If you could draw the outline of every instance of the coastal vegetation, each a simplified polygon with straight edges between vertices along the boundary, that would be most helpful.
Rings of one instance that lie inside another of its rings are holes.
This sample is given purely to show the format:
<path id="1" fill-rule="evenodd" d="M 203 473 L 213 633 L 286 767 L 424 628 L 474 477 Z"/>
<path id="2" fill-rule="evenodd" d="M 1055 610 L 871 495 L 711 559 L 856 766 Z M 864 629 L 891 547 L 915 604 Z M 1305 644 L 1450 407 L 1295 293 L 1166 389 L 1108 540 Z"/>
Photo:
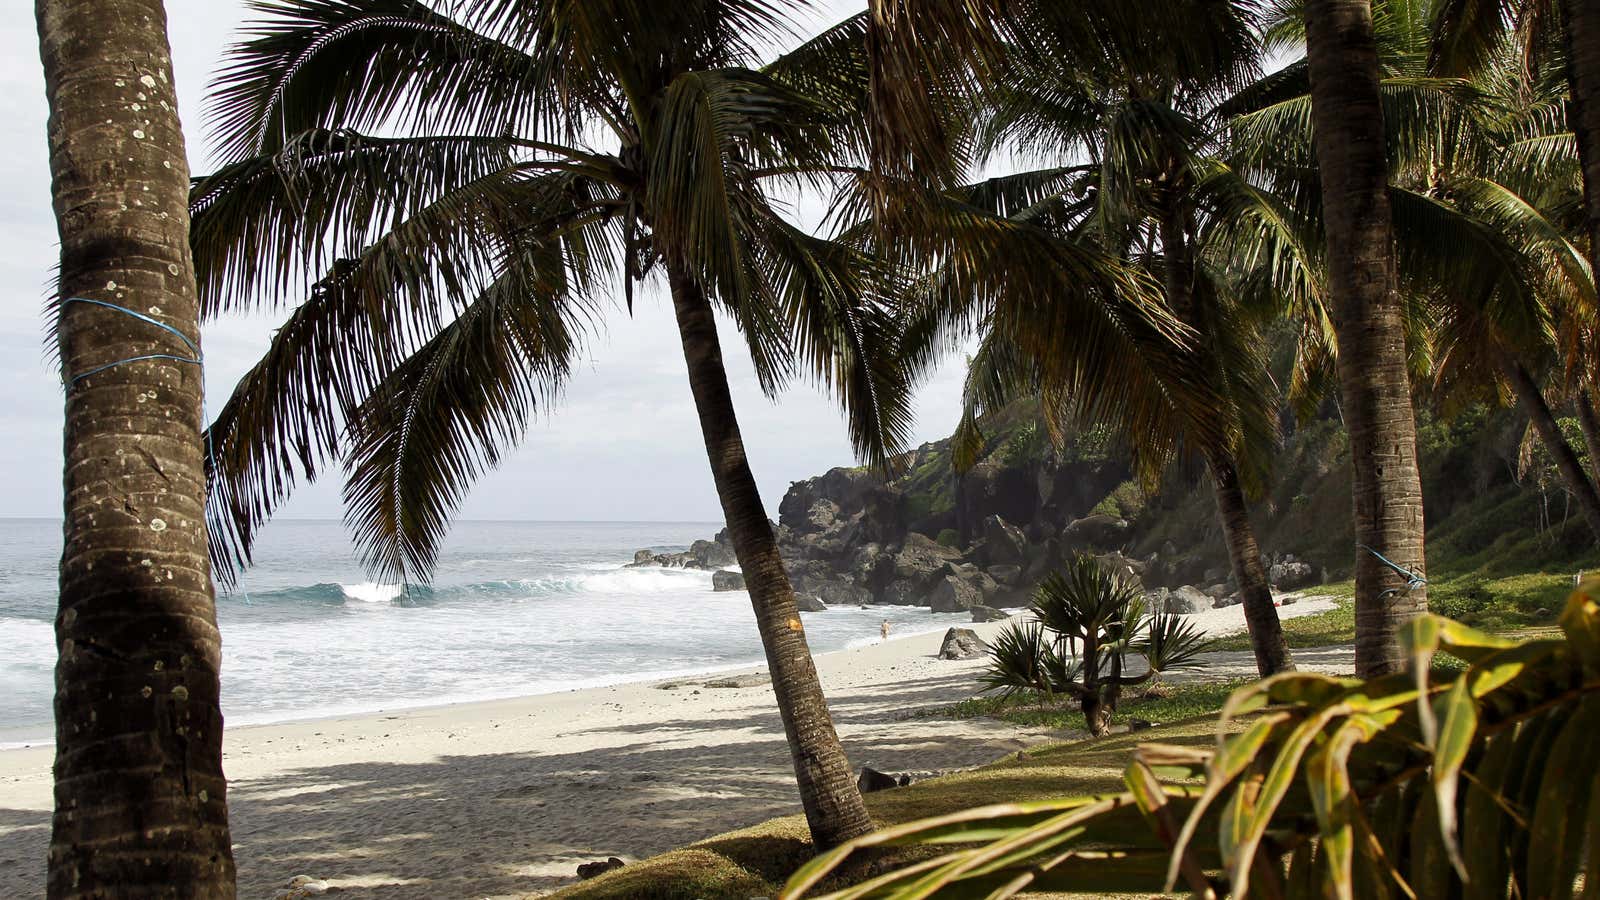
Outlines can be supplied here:
<path id="1" fill-rule="evenodd" d="M 1158 0 L 880 0 L 813 35 L 782 0 L 258 0 L 214 87 L 215 171 L 190 182 L 160 0 L 38 0 L 61 260 L 51 332 L 65 384 L 65 535 L 59 607 L 51 896 L 234 896 L 213 583 L 237 579 L 261 530 L 298 485 L 342 467 L 347 526 L 371 575 L 386 582 L 428 581 L 463 497 L 560 395 L 607 316 L 631 313 L 636 290 L 666 290 L 725 530 L 679 555 L 641 551 L 635 565 L 739 566 L 715 584 L 749 593 L 803 814 L 713 839 L 566 890 L 578 897 L 1008 896 L 1024 890 L 1258 896 L 1591 896 L 1600 799 L 1589 762 L 1599 748 L 1600 601 L 1571 574 L 1600 564 L 1600 419 L 1594 408 L 1600 243 L 1600 12 L 1576 0 Z M 985 621 L 1026 605 L 1033 620 L 998 631 L 986 681 L 1001 694 L 944 711 L 1056 728 L 1081 717 L 1090 739 L 864 797 L 835 728 L 800 617 L 802 605 L 920 605 Z M 718 317 L 732 323 L 765 393 L 807 380 L 835 397 L 860 463 L 793 485 L 771 521 L 757 491 L 731 395 Z M 202 319 L 248 309 L 286 312 L 268 347 L 208 425 L 203 416 L 199 330 Z M 956 351 L 968 355 L 963 415 L 952 438 L 910 449 L 913 387 Z M 1155 685 L 1161 673 L 1248 649 L 1260 680 Z M 1248 631 L 1211 644 L 1179 615 L 1239 604 Z M 1355 679 L 1297 671 L 1293 650 L 1348 646 Z M 1286 588 L 1321 585 L 1331 610 L 1279 621 Z M 1109 734 L 1131 710 L 1159 724 L 1136 735 Z M 802 225 L 795 197 L 824 204 L 822 225 Z"/>

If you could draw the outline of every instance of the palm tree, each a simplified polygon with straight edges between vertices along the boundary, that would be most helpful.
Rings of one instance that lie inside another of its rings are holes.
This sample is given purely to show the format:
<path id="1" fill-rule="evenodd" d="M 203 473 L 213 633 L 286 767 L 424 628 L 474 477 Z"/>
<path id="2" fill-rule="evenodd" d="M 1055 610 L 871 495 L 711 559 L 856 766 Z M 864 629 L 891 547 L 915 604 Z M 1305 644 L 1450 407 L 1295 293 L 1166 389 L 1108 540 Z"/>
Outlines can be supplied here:
<path id="1" fill-rule="evenodd" d="M 1582 183 L 1582 233 L 1588 244 L 1590 263 L 1600 262 L 1600 9 L 1583 0 L 1452 0 L 1435 5 L 1431 62 L 1437 70 L 1449 74 L 1473 74 L 1494 63 L 1507 44 L 1512 45 L 1532 72 L 1553 68 L 1550 63 L 1559 63 L 1569 89 L 1564 116 L 1571 134 Z"/>
<path id="2" fill-rule="evenodd" d="M 221 754 L 223 725 L 219 702 L 220 647 L 207 549 L 197 293 L 187 239 L 188 172 L 163 13 L 160 0 L 38 0 L 36 12 L 51 115 L 49 132 L 55 208 L 61 245 L 55 336 L 65 385 L 65 523 L 57 630 L 55 804 L 48 872 L 49 897 L 145 896 L 234 897 L 234 873 Z"/>
<path id="3" fill-rule="evenodd" d="M 1174 16 L 1183 23 L 1182 41 L 1200 61 L 1177 79 L 1157 66 L 1130 67 L 1143 58 L 1131 51 L 1065 68 L 1059 62 L 1071 56 L 1073 34 L 1048 31 L 1062 45 L 1020 54 L 1006 66 L 1004 83 L 991 100 L 995 114 L 986 124 L 985 147 L 1083 160 L 1081 164 L 990 179 L 967 192 L 971 201 L 1066 235 L 1092 235 L 1161 282 L 1169 311 L 1195 334 L 1181 376 L 1204 389 L 1193 407 L 1172 404 L 1183 393 L 1164 389 L 1150 404 L 1169 407 L 1161 436 L 1132 422 L 1126 405 L 1102 408 L 1128 440 L 1135 455 L 1153 461 L 1152 476 L 1188 434 L 1211 477 L 1223 530 L 1262 678 L 1292 667 L 1246 500 L 1246 485 L 1260 485 L 1275 437 L 1274 408 L 1254 326 L 1228 284 L 1240 267 L 1231 253 L 1241 234 L 1277 223 L 1261 197 L 1209 152 L 1217 149 L 1214 99 L 1240 84 L 1252 71 L 1257 50 L 1248 16 L 1226 9 L 1207 18 Z M 1010 400 L 1010 388 L 1033 391 L 1041 387 L 1036 368 L 1017 381 L 998 371 L 973 373 L 965 422 L 974 424 L 977 408 Z M 975 364 L 990 366 L 1010 361 L 1013 355 L 988 349 L 974 357 Z M 1141 366 L 1149 354 L 1139 353 L 1117 361 L 1121 366 Z M 1047 396 L 1066 397 L 1064 385 L 1050 385 Z M 1210 226 L 1221 215 L 1235 219 L 1219 229 Z M 1153 40 L 1150 32 L 1140 33 L 1141 47 Z M 1206 240 L 1220 231 L 1227 241 Z"/>
<path id="4" fill-rule="evenodd" d="M 1326 232 L 1328 286 L 1337 341 L 1341 407 L 1351 444 L 1356 555 L 1356 672 L 1364 678 L 1401 670 L 1405 663 L 1397 638 L 1400 625 L 1427 610 L 1424 558 L 1423 509 L 1405 336 L 1404 313 L 1396 279 L 1379 65 L 1370 0 L 1306 0 L 1304 7 L 1308 72 Z"/>
<path id="5" fill-rule="evenodd" d="M 1367 0 L 1308 0 L 1301 6 L 1308 24 L 1309 65 L 1328 234 L 1327 262 L 1344 411 L 1351 435 L 1354 466 L 1353 508 L 1358 541 L 1369 549 L 1356 551 L 1358 673 L 1379 674 L 1402 665 L 1395 638 L 1400 624 L 1427 608 L 1423 566 L 1422 504 L 1401 310 L 1395 284 L 1376 46 L 1373 41 L 1371 7 Z M 958 145 L 939 111 L 938 94 L 910 74 L 909 60 L 921 58 L 967 69 L 979 84 L 993 82 L 1004 61 L 1003 50 L 1029 46 L 1041 14 L 1063 23 L 1090 48 L 1106 30 L 1130 28 L 1134 34 L 1182 33 L 1160 25 L 1187 21 L 1181 4 L 1053 4 L 999 0 L 967 4 L 873 0 L 869 41 L 876 50 L 872 94 L 881 114 L 871 122 L 873 163 L 884 174 L 948 179 L 956 167 L 943 163 Z M 1182 37 L 1143 51 L 1178 72 L 1195 59 Z M 1191 16 L 1215 9 L 1213 4 L 1188 10 Z"/>
<path id="6" fill-rule="evenodd" d="M 897 288 L 893 272 L 857 248 L 805 232 L 784 218 L 783 192 L 821 184 L 860 154 L 862 21 L 854 18 L 760 68 L 756 48 L 790 38 L 783 10 L 762 0 L 548 3 L 477 0 L 449 16 L 412 0 L 269 0 L 219 80 L 214 113 L 226 166 L 195 186 L 193 237 L 202 295 L 214 310 L 251 303 L 298 305 L 214 422 L 216 556 L 232 565 L 247 563 L 252 535 L 294 484 L 336 458 L 345 464 L 347 520 L 371 570 L 385 579 L 427 578 L 451 515 L 471 481 L 521 435 L 528 417 L 560 389 L 605 298 L 620 280 L 631 310 L 634 283 L 665 273 L 712 473 L 754 607 L 813 839 L 827 847 L 872 827 L 827 710 L 786 573 L 745 455 L 714 320 L 719 309 L 738 324 L 763 387 L 772 393 L 798 374 L 813 377 L 839 395 L 859 454 L 886 466 L 908 428 L 907 383 L 895 360 L 887 296 Z"/>
<path id="7" fill-rule="evenodd" d="M 1562 224 L 1563 209 L 1572 202 L 1561 163 L 1551 168 L 1550 110 L 1556 104 L 1544 79 L 1527 80 L 1523 65 L 1502 53 L 1472 81 L 1428 75 L 1427 11 L 1404 3 L 1381 3 L 1377 27 L 1384 105 L 1390 204 L 1414 378 L 1428 377 L 1452 399 L 1499 399 L 1504 385 L 1533 424 L 1579 509 L 1600 538 L 1600 495 L 1557 425 L 1552 406 L 1535 375 L 1544 359 L 1560 356 L 1569 384 L 1580 386 L 1589 379 L 1585 360 L 1596 307 L 1592 273 Z M 1241 110 L 1232 124 L 1237 153 L 1301 221 L 1294 229 L 1311 234 L 1322 230 L 1322 211 L 1313 200 L 1316 162 L 1309 111 L 1313 104 L 1304 61 L 1296 61 L 1266 83 L 1229 102 Z M 1283 39 L 1295 28 L 1291 21 L 1275 29 Z"/>

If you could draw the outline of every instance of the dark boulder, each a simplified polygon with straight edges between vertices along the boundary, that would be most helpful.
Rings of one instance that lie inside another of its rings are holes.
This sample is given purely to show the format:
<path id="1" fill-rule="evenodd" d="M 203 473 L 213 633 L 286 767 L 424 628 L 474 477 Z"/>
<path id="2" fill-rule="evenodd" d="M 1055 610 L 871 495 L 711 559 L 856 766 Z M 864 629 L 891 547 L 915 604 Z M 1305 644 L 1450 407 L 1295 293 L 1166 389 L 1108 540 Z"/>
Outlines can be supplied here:
<path id="1" fill-rule="evenodd" d="M 1214 607 L 1213 601 L 1197 588 L 1188 585 L 1182 586 L 1171 592 L 1165 601 L 1164 611 L 1168 613 L 1185 614 L 1197 613 Z"/>
<path id="2" fill-rule="evenodd" d="M 960 480 L 956 511 L 957 527 L 965 540 L 972 540 L 980 536 L 984 521 L 991 516 L 999 516 L 1010 522 L 1029 522 L 1034 519 L 1038 506 L 1037 484 L 1028 469 L 1006 467 L 994 462 L 983 462 L 967 472 Z"/>
<path id="3" fill-rule="evenodd" d="M 893 558 L 893 575 L 895 579 L 910 581 L 919 588 L 929 587 L 939 577 L 950 570 L 950 564 L 962 556 L 958 550 L 944 546 L 921 534 L 911 533 L 906 536 L 905 542 Z"/>
<path id="4" fill-rule="evenodd" d="M 1009 618 L 1009 614 L 999 609 L 983 605 L 977 605 L 970 608 L 972 622 L 980 623 L 1003 620 Z"/>
<path id="5" fill-rule="evenodd" d="M 955 627 L 948 630 L 943 639 L 937 658 L 948 660 L 961 660 L 978 658 L 988 650 L 987 646 L 972 629 Z"/>
<path id="6" fill-rule="evenodd" d="M 874 596 L 868 591 L 850 582 L 838 579 L 811 582 L 806 589 L 830 606 L 849 605 L 862 605 L 872 602 Z"/>
<path id="7" fill-rule="evenodd" d="M 1022 571 L 1019 565 L 990 565 L 986 571 L 998 583 L 1005 586 L 1016 586 L 1022 577 Z"/>
<path id="8" fill-rule="evenodd" d="M 828 610 L 828 606 L 821 600 L 813 596 L 802 594 L 796 594 L 796 603 L 800 612 L 823 612 Z"/>
<path id="9" fill-rule="evenodd" d="M 921 605 L 925 594 L 917 588 L 915 584 L 908 580 L 897 580 L 890 583 L 876 595 L 878 602 L 889 605 L 902 606 L 910 606 Z"/>
<path id="10" fill-rule="evenodd" d="M 1143 587 L 1142 574 L 1145 568 L 1144 563 L 1127 557 L 1116 551 L 1095 557 L 1101 566 L 1126 582 Z"/>
<path id="11" fill-rule="evenodd" d="M 1282 590 L 1295 590 L 1317 584 L 1319 580 L 1319 574 L 1313 566 L 1305 562 L 1291 560 L 1278 563 L 1270 567 L 1268 574 L 1270 582 Z"/>
<path id="12" fill-rule="evenodd" d="M 712 581 L 713 590 L 720 592 L 746 590 L 746 585 L 745 579 L 742 573 L 723 570 L 713 572 Z"/>
<path id="13" fill-rule="evenodd" d="M 580 879 L 586 880 L 594 878 L 605 873 L 625 866 L 624 861 L 614 856 L 602 861 L 598 861 L 580 864 L 577 868 L 577 874 Z"/>
<path id="14" fill-rule="evenodd" d="M 902 786 L 901 778 L 868 767 L 863 767 L 858 780 L 858 789 L 863 793 L 868 793 L 891 789 Z"/>
<path id="15" fill-rule="evenodd" d="M 931 611 L 938 613 L 949 613 L 960 612 L 982 604 L 983 597 L 978 589 L 955 575 L 949 575 L 938 582 L 928 597 Z"/>
<path id="16" fill-rule="evenodd" d="M 983 534 L 985 545 L 985 555 L 989 564 L 1019 564 L 1026 558 L 1028 542 L 1022 531 L 997 514 L 984 519 Z"/>
<path id="17" fill-rule="evenodd" d="M 1093 548 L 1103 550 L 1117 549 L 1126 541 L 1130 527 L 1127 521 L 1119 517 L 1106 514 L 1094 514 L 1073 521 L 1063 529 L 1062 540 L 1068 546 Z"/>
<path id="18" fill-rule="evenodd" d="M 692 543 L 687 554 L 703 568 L 713 569 L 737 564 L 737 559 L 730 546 L 719 542 L 703 540 L 698 540 Z"/>

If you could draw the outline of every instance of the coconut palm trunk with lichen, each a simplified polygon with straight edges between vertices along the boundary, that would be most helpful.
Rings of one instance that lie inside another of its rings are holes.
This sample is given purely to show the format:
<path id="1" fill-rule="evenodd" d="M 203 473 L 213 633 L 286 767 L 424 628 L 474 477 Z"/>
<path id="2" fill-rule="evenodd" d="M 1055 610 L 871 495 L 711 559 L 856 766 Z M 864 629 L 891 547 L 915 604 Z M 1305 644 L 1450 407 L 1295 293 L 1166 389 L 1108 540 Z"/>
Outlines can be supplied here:
<path id="1" fill-rule="evenodd" d="M 1306 0 L 1305 11 L 1314 134 L 1324 208 L 1332 315 L 1337 341 L 1341 407 L 1350 440 L 1353 477 L 1353 519 L 1357 544 L 1355 555 L 1356 674 L 1369 678 L 1400 671 L 1406 663 L 1397 637 L 1402 624 L 1428 609 L 1426 585 L 1417 584 L 1379 559 L 1377 553 L 1420 576 L 1425 571 L 1423 502 L 1416 451 L 1415 420 L 1408 375 L 1404 315 L 1397 287 L 1378 60 L 1370 0 Z"/>
<path id="2" fill-rule="evenodd" d="M 60 242 L 58 346 L 65 389 L 64 547 L 60 568 L 55 709 L 55 807 L 48 864 L 50 898 L 131 897 L 232 898 L 235 885 L 221 753 L 223 724 L 219 704 L 220 651 L 206 538 L 201 369 L 194 361 L 149 356 L 193 358 L 194 349 L 155 321 L 199 344 L 199 308 L 188 239 L 189 177 L 161 0 L 37 0 L 36 15 L 50 111 L 49 138 L 53 198 Z M 77 298 L 128 308 L 154 322 Z"/>
<path id="3" fill-rule="evenodd" d="M 873 825 L 832 721 L 808 645 L 793 590 L 748 462 L 732 400 L 711 304 L 700 285 L 674 261 L 668 260 L 669 283 L 691 387 L 716 488 L 757 621 L 808 824 L 817 849 L 829 848 L 872 831 Z"/>
<path id="4" fill-rule="evenodd" d="M 1206 454 L 1208 471 L 1214 486 L 1219 522 L 1229 551 L 1231 570 L 1237 583 L 1260 678 L 1295 669 L 1274 604 L 1268 574 L 1260 558 L 1260 549 L 1233 457 L 1222 448 L 1214 448 Z M 1164 286 L 1175 314 L 1192 328 L 1200 329 L 1194 297 L 1194 260 L 1183 216 L 1170 206 L 1159 219 L 1164 259 Z M 1204 353 L 1203 345 L 1196 352 Z"/>

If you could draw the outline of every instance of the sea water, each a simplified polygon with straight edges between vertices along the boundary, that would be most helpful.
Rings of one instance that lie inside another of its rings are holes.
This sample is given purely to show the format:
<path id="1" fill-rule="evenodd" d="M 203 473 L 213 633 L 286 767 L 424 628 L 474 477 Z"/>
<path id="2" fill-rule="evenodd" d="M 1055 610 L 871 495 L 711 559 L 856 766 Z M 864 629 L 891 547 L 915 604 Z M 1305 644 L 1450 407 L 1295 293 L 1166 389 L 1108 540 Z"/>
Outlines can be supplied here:
<path id="1" fill-rule="evenodd" d="M 761 664 L 763 656 L 747 594 L 712 591 L 710 571 L 624 567 L 638 548 L 671 553 L 716 533 L 721 523 L 461 522 L 452 530 L 428 587 L 374 583 L 365 576 L 339 521 L 279 521 L 261 533 L 255 564 L 233 592 L 218 594 L 218 617 L 223 640 L 223 707 L 229 724 L 256 724 L 466 701 L 514 697 Z M 59 521 L 0 520 L 0 748 L 48 740 L 51 732 L 57 563 L 62 545 Z M 844 607 L 803 615 L 813 653 L 877 642 L 881 619 L 889 618 L 896 635 L 947 628 L 967 618 L 908 607 Z"/>

